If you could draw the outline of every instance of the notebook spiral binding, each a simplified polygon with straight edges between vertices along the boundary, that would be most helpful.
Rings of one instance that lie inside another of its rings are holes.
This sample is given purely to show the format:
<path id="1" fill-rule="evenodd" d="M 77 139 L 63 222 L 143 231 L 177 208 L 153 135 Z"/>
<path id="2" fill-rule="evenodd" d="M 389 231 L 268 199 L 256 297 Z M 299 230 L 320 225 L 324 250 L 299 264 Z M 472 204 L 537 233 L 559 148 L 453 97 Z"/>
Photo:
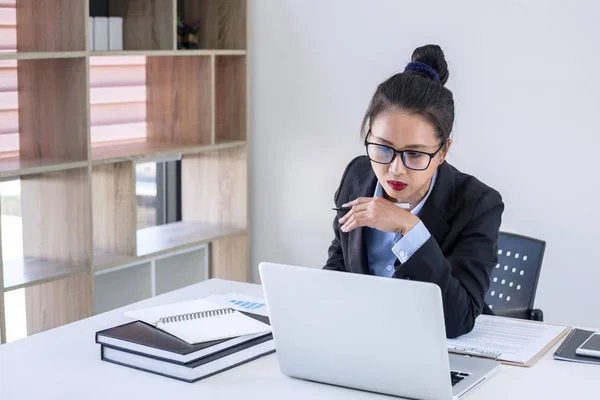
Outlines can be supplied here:
<path id="1" fill-rule="evenodd" d="M 223 308 L 219 309 L 204 311 L 189 313 L 164 317 L 157 320 L 155 324 L 157 325 L 160 323 L 165 324 L 197 319 L 200 319 L 212 317 L 220 315 L 230 314 L 235 312 L 235 309 L 231 308 Z"/>

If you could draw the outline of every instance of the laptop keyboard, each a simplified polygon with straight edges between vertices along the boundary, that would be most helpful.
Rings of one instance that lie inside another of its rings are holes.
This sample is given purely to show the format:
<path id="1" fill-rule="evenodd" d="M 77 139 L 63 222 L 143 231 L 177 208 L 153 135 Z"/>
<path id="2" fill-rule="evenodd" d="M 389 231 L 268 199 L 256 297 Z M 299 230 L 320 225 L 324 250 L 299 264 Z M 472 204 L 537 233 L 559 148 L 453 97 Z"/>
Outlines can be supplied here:
<path id="1" fill-rule="evenodd" d="M 460 373 L 455 371 L 451 371 L 451 378 L 452 386 L 453 386 L 462 381 L 464 378 L 469 376 L 469 374 L 465 373 Z"/>

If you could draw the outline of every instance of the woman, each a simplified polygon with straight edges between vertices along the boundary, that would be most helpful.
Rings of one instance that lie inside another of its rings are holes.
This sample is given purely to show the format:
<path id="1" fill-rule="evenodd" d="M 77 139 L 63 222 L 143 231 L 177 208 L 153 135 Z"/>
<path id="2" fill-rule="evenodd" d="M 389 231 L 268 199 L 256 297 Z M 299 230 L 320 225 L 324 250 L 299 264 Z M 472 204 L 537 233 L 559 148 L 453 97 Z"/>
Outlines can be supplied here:
<path id="1" fill-rule="evenodd" d="M 452 92 L 444 87 L 449 75 L 443 52 L 437 44 L 416 48 L 404 72 L 395 75 L 378 86 L 363 120 L 362 129 L 367 155 L 356 158 L 347 166 L 334 199 L 337 207 L 351 207 L 350 212 L 339 211 L 333 223 L 335 237 L 330 247 L 326 269 L 437 283 L 442 292 L 447 337 L 454 337 L 470 332 L 478 315 L 490 309 L 484 304 L 484 297 L 489 287 L 490 275 L 497 262 L 497 242 L 504 205 L 499 193 L 470 175 L 462 173 L 445 161 L 452 142 L 450 138 L 454 117 L 454 104 Z M 410 307 L 419 305 L 402 304 L 398 307 Z M 395 203 L 406 203 L 406 209 Z"/>

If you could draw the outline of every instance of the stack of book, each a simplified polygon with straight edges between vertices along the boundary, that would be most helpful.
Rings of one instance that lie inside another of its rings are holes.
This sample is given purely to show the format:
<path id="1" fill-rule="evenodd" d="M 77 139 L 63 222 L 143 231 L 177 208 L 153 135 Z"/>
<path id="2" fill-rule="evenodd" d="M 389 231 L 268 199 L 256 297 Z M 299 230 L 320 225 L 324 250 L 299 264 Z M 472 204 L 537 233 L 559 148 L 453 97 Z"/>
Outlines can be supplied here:
<path id="1" fill-rule="evenodd" d="M 188 382 L 194 382 L 274 352 L 275 346 L 268 317 L 261 315 L 216 305 L 205 300 L 201 299 L 125 313 L 135 321 L 96 332 L 96 342 L 101 345 L 101 360 Z"/>

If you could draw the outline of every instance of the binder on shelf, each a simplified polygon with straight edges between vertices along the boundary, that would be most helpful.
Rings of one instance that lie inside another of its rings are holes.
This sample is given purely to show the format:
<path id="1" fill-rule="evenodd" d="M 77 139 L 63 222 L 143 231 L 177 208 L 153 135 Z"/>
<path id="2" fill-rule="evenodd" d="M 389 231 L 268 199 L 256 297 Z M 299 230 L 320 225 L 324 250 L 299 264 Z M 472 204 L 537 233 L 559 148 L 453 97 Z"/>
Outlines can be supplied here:
<path id="1" fill-rule="evenodd" d="M 89 51 L 94 51 L 94 17 L 89 17 L 88 20 L 88 39 L 89 37 L 88 43 Z"/>
<path id="2" fill-rule="evenodd" d="M 94 51 L 107 51 L 109 48 L 109 25 L 107 17 L 94 17 L 94 31 L 93 35 L 94 39 Z"/>
<path id="3" fill-rule="evenodd" d="M 108 48 L 111 51 L 123 51 L 123 18 L 119 17 L 109 17 L 108 20 L 109 41 Z"/>

